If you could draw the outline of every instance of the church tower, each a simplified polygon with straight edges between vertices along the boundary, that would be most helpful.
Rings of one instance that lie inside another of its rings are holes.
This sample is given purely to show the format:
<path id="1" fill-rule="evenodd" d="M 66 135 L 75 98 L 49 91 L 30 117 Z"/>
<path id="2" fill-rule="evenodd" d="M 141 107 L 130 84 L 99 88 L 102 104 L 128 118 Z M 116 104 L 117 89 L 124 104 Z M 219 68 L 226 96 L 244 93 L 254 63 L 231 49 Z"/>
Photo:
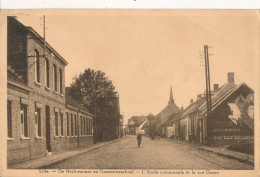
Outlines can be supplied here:
<path id="1" fill-rule="evenodd" d="M 174 101 L 172 91 L 172 87 L 171 85 L 170 94 L 170 98 L 168 104 L 168 105 L 173 104 L 174 104 Z"/>

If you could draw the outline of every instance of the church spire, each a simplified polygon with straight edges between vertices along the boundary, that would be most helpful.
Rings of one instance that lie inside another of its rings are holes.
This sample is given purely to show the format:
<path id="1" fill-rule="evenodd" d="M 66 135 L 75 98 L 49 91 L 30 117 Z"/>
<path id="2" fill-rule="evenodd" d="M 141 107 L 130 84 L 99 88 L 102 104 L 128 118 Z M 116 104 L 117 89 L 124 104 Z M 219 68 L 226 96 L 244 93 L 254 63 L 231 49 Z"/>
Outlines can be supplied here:
<path id="1" fill-rule="evenodd" d="M 170 94 L 170 98 L 168 104 L 173 104 L 174 102 L 172 91 L 172 87 L 171 85 Z"/>

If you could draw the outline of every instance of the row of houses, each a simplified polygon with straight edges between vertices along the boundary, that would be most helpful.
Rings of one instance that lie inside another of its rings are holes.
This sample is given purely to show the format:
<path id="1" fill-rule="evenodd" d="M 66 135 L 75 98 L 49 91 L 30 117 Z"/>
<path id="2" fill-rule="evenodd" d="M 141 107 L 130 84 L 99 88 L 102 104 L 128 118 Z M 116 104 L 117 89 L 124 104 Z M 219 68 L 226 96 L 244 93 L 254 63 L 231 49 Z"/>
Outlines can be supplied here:
<path id="1" fill-rule="evenodd" d="M 211 113 L 209 118 L 207 111 L 206 95 L 204 93 L 198 95 L 196 100 L 191 99 L 189 104 L 184 110 L 183 108 L 179 109 L 175 107 L 172 96 L 170 98 L 168 106 L 161 112 L 157 115 L 161 120 L 162 135 L 168 137 L 179 140 L 183 140 L 205 144 L 224 143 L 233 140 L 254 139 L 254 92 L 246 83 L 235 84 L 234 79 L 234 73 L 227 73 L 227 82 L 219 88 L 219 84 L 214 84 L 214 90 L 211 91 Z M 169 109 L 169 107 L 174 107 L 174 109 Z"/>
<path id="2" fill-rule="evenodd" d="M 7 162 L 10 164 L 32 159 L 76 148 L 84 147 L 93 144 L 93 115 L 87 109 L 83 107 L 75 100 L 71 96 L 69 92 L 69 88 L 65 88 L 65 66 L 69 63 L 55 51 L 33 28 L 25 26 L 14 17 L 8 17 L 7 34 L 7 108 Z"/>
<path id="3" fill-rule="evenodd" d="M 219 88 L 219 84 L 214 84 L 213 90 L 211 92 L 211 113 L 208 117 L 207 110 L 206 93 L 198 94 L 196 100 L 190 99 L 190 104 L 185 108 L 179 108 L 175 103 L 172 92 L 172 87 L 170 90 L 170 98 L 166 107 L 154 117 L 158 120 L 158 126 L 152 127 L 156 129 L 160 127 L 161 131 L 154 130 L 156 136 L 166 137 L 174 139 L 212 145 L 217 144 L 223 144 L 235 141 L 248 140 L 254 140 L 254 91 L 245 83 L 235 84 L 234 73 L 231 72 L 227 74 L 227 82 Z M 147 128 L 149 125 L 149 116 L 132 116 L 128 121 L 126 128 L 126 132 L 135 135 L 139 133 L 146 134 Z"/>

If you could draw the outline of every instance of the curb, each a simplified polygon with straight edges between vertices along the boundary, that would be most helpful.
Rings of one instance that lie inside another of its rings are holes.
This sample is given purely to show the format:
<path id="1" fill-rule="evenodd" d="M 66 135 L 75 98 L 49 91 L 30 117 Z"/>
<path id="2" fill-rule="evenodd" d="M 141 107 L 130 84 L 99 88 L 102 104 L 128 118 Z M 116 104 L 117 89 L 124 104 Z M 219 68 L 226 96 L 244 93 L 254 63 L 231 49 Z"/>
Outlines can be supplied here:
<path id="1" fill-rule="evenodd" d="M 176 143 L 185 145 L 193 147 L 198 149 L 201 150 L 216 154 L 220 156 L 226 157 L 232 159 L 236 160 L 240 162 L 247 163 L 249 165 L 254 166 L 254 161 L 247 159 L 239 158 L 235 156 L 224 154 L 219 152 L 211 151 L 213 150 L 203 149 L 205 148 L 195 146 L 191 144 L 182 143 L 180 142 L 174 141 L 167 139 L 165 140 L 167 141 L 174 142 Z"/>

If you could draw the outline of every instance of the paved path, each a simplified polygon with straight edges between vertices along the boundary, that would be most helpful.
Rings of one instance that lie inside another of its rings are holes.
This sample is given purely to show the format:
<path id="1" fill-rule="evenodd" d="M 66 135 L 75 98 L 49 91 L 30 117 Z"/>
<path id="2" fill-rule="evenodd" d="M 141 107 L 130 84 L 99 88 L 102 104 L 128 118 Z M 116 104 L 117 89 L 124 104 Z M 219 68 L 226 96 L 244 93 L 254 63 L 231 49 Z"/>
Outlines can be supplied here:
<path id="1" fill-rule="evenodd" d="M 217 169 L 221 170 L 228 169 L 253 169 L 253 166 L 239 162 L 235 160 L 219 156 L 213 153 L 209 153 L 190 146 L 185 145 L 174 142 L 163 140 L 159 140 L 151 141 L 149 138 L 143 137 L 141 148 L 137 147 L 136 136 L 127 136 L 129 137 L 118 142 L 114 143 L 92 150 L 64 160 L 55 164 L 48 166 L 45 168 L 62 169 L 197 169 Z"/>

